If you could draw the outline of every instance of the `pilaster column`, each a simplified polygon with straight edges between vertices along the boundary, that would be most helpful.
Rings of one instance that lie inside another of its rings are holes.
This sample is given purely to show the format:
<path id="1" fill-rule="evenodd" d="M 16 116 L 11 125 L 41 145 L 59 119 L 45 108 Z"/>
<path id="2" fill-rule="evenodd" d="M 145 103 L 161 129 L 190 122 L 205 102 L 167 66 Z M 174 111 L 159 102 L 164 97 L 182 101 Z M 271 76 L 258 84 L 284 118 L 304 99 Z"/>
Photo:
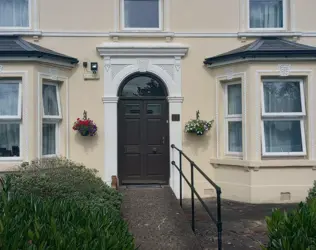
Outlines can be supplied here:
<path id="1" fill-rule="evenodd" d="M 111 179 L 112 175 L 117 176 L 118 162 L 118 154 L 117 149 L 118 151 L 117 138 L 117 109 L 118 97 L 114 96 L 108 96 L 102 98 L 104 105 L 104 118 L 105 116 L 104 125 L 105 146 L 104 157 L 105 162 L 104 177 L 104 181 L 109 185 L 111 185 Z"/>
<path id="2" fill-rule="evenodd" d="M 170 181 L 170 185 L 176 196 L 178 199 L 180 196 L 180 174 L 178 170 L 171 164 L 172 161 L 175 161 L 176 165 L 179 166 L 179 154 L 175 149 L 171 149 L 171 145 L 174 144 L 177 148 L 182 149 L 182 109 L 183 97 L 168 97 L 169 107 L 169 118 L 170 138 Z M 175 114 L 180 115 L 180 117 L 179 121 L 172 121 L 172 115 Z"/>

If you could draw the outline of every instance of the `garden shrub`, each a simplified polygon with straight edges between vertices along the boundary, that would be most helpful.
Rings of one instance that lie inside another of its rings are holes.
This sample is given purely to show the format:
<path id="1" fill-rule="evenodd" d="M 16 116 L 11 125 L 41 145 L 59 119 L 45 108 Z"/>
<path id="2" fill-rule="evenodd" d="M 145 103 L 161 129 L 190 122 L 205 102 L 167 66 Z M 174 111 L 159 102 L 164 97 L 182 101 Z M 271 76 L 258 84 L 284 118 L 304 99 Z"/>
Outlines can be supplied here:
<path id="1" fill-rule="evenodd" d="M 62 158 L 35 160 L 29 164 L 24 164 L 17 173 L 6 175 L 3 187 L 2 197 L 0 197 L 0 249 L 6 250 L 25 249 L 35 250 L 44 249 L 68 250 L 80 249 L 99 250 L 103 249 L 116 250 L 135 250 L 133 237 L 128 231 L 128 226 L 121 216 L 120 209 L 122 197 L 117 191 L 107 186 L 101 179 L 96 176 L 96 171 Z"/>
<path id="2" fill-rule="evenodd" d="M 271 217 L 267 217 L 266 220 L 268 228 L 269 240 L 267 247 L 262 249 L 273 250 L 316 250 L 316 199 L 312 199 L 307 202 L 299 204 L 298 208 L 293 210 L 289 212 L 283 212 L 279 210 L 274 210 Z"/>
<path id="3" fill-rule="evenodd" d="M 308 201 L 314 198 L 316 198 L 316 181 L 314 181 L 314 185 L 313 186 L 309 191 L 308 195 L 307 200 Z"/>
<path id="4" fill-rule="evenodd" d="M 21 249 L 38 250 L 73 250 L 77 249 L 84 250 L 135 250 L 132 235 L 128 232 L 128 228 L 125 222 L 120 217 L 119 211 L 114 211 L 105 207 L 101 207 L 97 210 L 93 210 L 83 207 L 78 204 L 66 199 L 51 199 L 22 194 L 11 194 L 9 200 L 3 191 L 0 203 L 1 216 L 0 214 L 0 250 L 16 250 Z"/>
<path id="5" fill-rule="evenodd" d="M 121 199 L 122 198 L 120 193 L 106 185 L 100 178 L 96 176 L 97 171 L 63 158 L 53 158 L 49 159 L 43 159 L 32 161 L 29 165 L 25 165 L 20 168 L 20 171 L 15 174 L 9 175 L 11 186 L 11 191 L 19 193 L 36 195 L 43 198 L 47 197 L 68 199 L 81 204 L 94 208 L 100 206 L 112 206 L 116 209 L 120 209 Z"/>

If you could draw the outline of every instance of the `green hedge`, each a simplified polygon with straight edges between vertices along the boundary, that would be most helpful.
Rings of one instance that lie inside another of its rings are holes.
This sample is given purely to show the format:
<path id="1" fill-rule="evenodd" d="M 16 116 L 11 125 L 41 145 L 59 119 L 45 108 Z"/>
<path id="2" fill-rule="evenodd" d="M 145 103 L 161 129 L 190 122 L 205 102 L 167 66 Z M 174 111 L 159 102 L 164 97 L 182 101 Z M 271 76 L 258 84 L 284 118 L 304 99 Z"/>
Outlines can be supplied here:
<path id="1" fill-rule="evenodd" d="M 297 208 L 289 212 L 283 212 L 278 209 L 274 210 L 271 217 L 267 217 L 266 221 L 268 229 L 269 241 L 267 247 L 262 247 L 263 249 L 274 250 L 316 250 L 316 181 L 314 186 L 309 192 L 306 203 L 300 203 Z"/>
<path id="2" fill-rule="evenodd" d="M 6 176 L 0 204 L 0 249 L 6 250 L 27 249 L 37 250 L 41 249 L 68 250 L 80 249 L 99 250 L 103 249 L 120 250 L 135 250 L 133 235 L 129 233 L 127 225 L 120 215 L 121 196 L 118 192 L 105 185 L 103 181 L 96 176 L 96 172 L 66 159 L 54 159 L 34 161 L 29 165 L 24 167 L 17 173 Z"/>

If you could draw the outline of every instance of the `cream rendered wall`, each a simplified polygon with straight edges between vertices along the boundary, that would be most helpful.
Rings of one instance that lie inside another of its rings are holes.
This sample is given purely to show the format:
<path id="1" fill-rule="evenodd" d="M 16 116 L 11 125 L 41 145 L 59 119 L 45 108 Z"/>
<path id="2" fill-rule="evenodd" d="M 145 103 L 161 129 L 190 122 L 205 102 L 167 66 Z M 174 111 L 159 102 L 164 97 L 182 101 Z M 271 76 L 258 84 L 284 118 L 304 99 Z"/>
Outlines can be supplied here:
<path id="1" fill-rule="evenodd" d="M 102 100 L 104 90 L 103 65 L 103 59 L 97 55 L 96 46 L 105 41 L 101 38 L 82 38 L 80 39 L 71 37 L 73 38 L 42 38 L 39 44 L 45 47 L 53 48 L 55 50 L 75 57 L 79 59 L 80 63 L 76 68 L 71 71 L 71 75 L 69 77 L 69 124 L 68 128 L 69 132 L 69 157 L 74 160 L 82 163 L 91 168 L 95 168 L 99 171 L 99 175 L 103 177 L 104 171 L 104 158 L 103 154 L 104 150 L 104 122 L 104 108 Z M 74 131 L 72 130 L 72 126 L 77 118 L 82 118 L 84 110 L 86 110 L 89 118 L 93 120 L 98 125 L 98 134 L 94 137 L 82 137 Z M 100 79 L 98 80 L 89 80 L 85 81 L 83 78 L 84 70 L 82 66 L 82 61 L 94 62 L 98 62 L 100 69 L 99 75 Z"/>
<path id="2" fill-rule="evenodd" d="M 239 20 L 240 4 L 238 0 L 228 0 L 224 1 L 212 0 L 200 0 L 196 1 L 188 0 L 170 0 L 171 16 L 171 22 L 170 26 L 172 31 L 181 32 L 189 32 L 187 31 L 196 32 L 236 32 L 239 28 Z"/>
<path id="3" fill-rule="evenodd" d="M 43 32 L 37 44 L 80 59 L 80 64 L 74 69 L 69 72 L 69 121 L 68 129 L 69 143 L 69 157 L 99 171 L 102 177 L 104 173 L 104 116 L 104 107 L 101 99 L 104 91 L 103 61 L 96 51 L 96 46 L 104 42 L 112 41 L 108 34 L 119 25 L 119 16 L 118 12 L 119 0 L 71 1 L 57 0 L 53 1 L 37 1 L 39 12 L 39 30 Z M 164 0 L 165 11 L 165 29 L 175 33 L 175 37 L 170 41 L 189 45 L 189 52 L 182 62 L 182 91 L 184 99 L 183 108 L 183 128 L 186 121 L 195 117 L 196 110 L 200 110 L 202 119 L 210 120 L 216 118 L 216 76 L 224 74 L 232 68 L 234 72 L 246 72 L 247 86 L 247 131 L 252 135 L 247 137 L 247 165 L 262 164 L 256 148 L 258 137 L 254 137 L 257 129 L 253 124 L 253 119 L 256 119 L 256 106 L 252 104 L 258 99 L 254 83 L 256 70 L 265 69 L 275 69 L 279 63 L 259 65 L 249 67 L 244 65 L 230 65 L 221 69 L 212 70 L 206 68 L 203 64 L 204 58 L 220 54 L 252 42 L 254 38 L 249 38 L 243 43 L 237 37 L 237 32 L 244 31 L 247 18 L 245 11 L 247 0 L 201 0 L 197 1 L 181 0 Z M 209 160 L 217 157 L 217 140 L 219 140 L 220 157 L 224 157 L 223 130 L 224 126 L 223 122 L 215 123 L 211 131 L 205 137 L 199 137 L 183 134 L 183 149 L 209 176 L 223 183 L 235 180 L 249 187 L 256 178 L 260 178 L 259 172 L 255 174 L 245 173 L 244 166 L 232 168 L 230 165 L 238 165 L 241 160 L 230 158 L 229 171 L 222 167 L 214 169 Z M 313 12 L 314 0 L 289 0 L 296 8 L 290 12 L 292 27 L 295 31 L 313 32 Z M 77 135 L 71 128 L 76 118 L 82 116 L 83 110 L 88 110 L 88 116 L 98 124 L 98 136 L 94 138 L 83 138 Z M 34 72 L 27 76 L 33 84 L 30 88 L 30 92 L 33 96 L 28 97 L 32 105 L 36 100 L 38 72 L 46 69 L 20 64 L 13 67 Z M 84 81 L 83 76 L 84 72 L 82 61 L 98 62 L 100 79 Z M 118 43 L 131 42 L 143 42 L 152 43 L 165 41 L 165 38 L 150 38 L 151 34 L 144 38 L 135 38 L 137 33 L 125 38 L 119 38 Z M 238 194 L 241 200 L 254 200 L 254 193 L 249 195 L 250 191 L 242 191 L 243 187 L 236 193 L 228 194 L 236 189 L 234 185 L 229 191 L 225 192 L 228 196 L 234 197 Z M 206 196 L 211 194 L 210 188 L 198 174 L 196 180 L 199 192 Z M 31 140 L 28 156 L 31 160 L 37 156 L 36 142 Z M 301 37 L 299 42 L 316 46 L 316 37 Z M 31 122 L 29 126 L 30 134 L 37 133 L 37 125 Z M 37 110 L 34 104 L 29 116 L 35 119 Z M 31 36 L 24 36 L 28 41 L 35 42 Z M 223 109 L 223 99 L 219 103 L 219 111 Z M 216 127 L 220 128 L 218 139 L 216 133 Z M 311 68 L 312 63 L 306 63 L 305 67 Z M 184 189 L 187 197 L 189 194 L 188 189 Z M 223 113 L 219 112 L 220 121 Z M 188 172 L 190 167 L 185 166 Z M 63 153 L 67 152 L 64 147 Z M 0 167 L 5 166 L 0 163 Z"/>
<path id="4" fill-rule="evenodd" d="M 113 31 L 114 19 L 114 6 L 115 0 L 96 0 L 90 1 L 66 0 L 68 1 L 60 0 L 55 0 L 53 1 L 38 1 L 39 8 L 40 30 L 51 31 L 104 31 Z"/>
<path id="5" fill-rule="evenodd" d="M 80 64 L 69 73 L 69 142 L 69 157 L 74 160 L 83 163 L 89 167 L 96 168 L 102 177 L 104 173 L 104 158 L 103 154 L 104 150 L 104 122 L 103 111 L 104 107 L 101 99 L 103 96 L 104 86 L 103 71 L 104 71 L 102 58 L 96 54 L 96 46 L 109 40 L 106 38 L 91 38 L 87 37 L 83 38 L 71 37 L 42 37 L 38 43 L 40 45 L 77 58 L 80 60 Z M 186 121 L 195 118 L 196 111 L 200 110 L 202 119 L 210 120 L 215 119 L 215 77 L 210 70 L 203 65 L 203 61 L 206 56 L 211 56 L 238 47 L 241 43 L 235 39 L 231 38 L 223 41 L 222 39 L 175 39 L 174 42 L 185 44 L 189 44 L 189 54 L 183 59 L 182 66 L 182 93 L 184 97 L 183 110 L 183 129 Z M 216 123 L 212 129 L 205 137 L 199 137 L 183 134 L 183 149 L 209 176 L 213 176 L 213 169 L 209 163 L 210 156 L 216 156 L 216 133 L 215 131 Z M 79 136 L 71 129 L 73 123 L 77 118 L 82 116 L 83 110 L 88 110 L 88 116 L 96 122 L 98 126 L 98 136 L 94 138 L 83 138 Z M 85 81 L 83 78 L 84 70 L 82 66 L 82 61 L 94 61 L 99 63 L 99 80 L 91 80 Z M 211 194 L 211 186 L 207 184 L 203 178 L 197 174 L 195 179 L 197 183 L 199 192 L 206 195 Z M 150 39 L 134 38 L 125 38 L 118 41 L 122 43 L 129 42 L 161 42 L 163 39 L 155 38 Z M 189 166 L 185 166 L 186 169 L 189 170 Z M 189 193 L 186 188 L 186 194 L 189 195 Z M 211 41 L 212 46 L 209 45 Z"/>
<path id="6" fill-rule="evenodd" d="M 200 0 L 196 1 L 184 0 L 162 0 L 164 8 L 164 30 L 173 32 L 208 33 L 217 33 L 221 34 L 226 33 L 230 34 L 247 31 L 247 8 L 248 0 L 227 0 L 223 1 L 211 0 Z M 120 24 L 119 13 L 120 0 L 108 0 L 80 1 L 73 0 L 65 1 L 61 0 L 49 1 L 37 1 L 39 26 L 39 30 L 46 32 L 98 32 L 102 33 L 115 31 Z M 287 0 L 287 21 L 288 31 L 309 32 L 314 32 L 313 24 L 315 4 L 315 0 Z"/>
<path id="7" fill-rule="evenodd" d="M 296 62 L 288 60 L 287 61 L 271 62 L 253 62 L 248 64 L 247 75 L 248 73 L 247 96 L 247 127 L 248 159 L 243 161 L 242 160 L 222 159 L 212 160 L 215 171 L 215 180 L 222 189 L 224 198 L 256 203 L 300 202 L 306 197 L 309 189 L 316 178 L 315 157 L 315 136 L 314 129 L 316 120 L 315 117 L 315 99 L 314 76 L 316 68 L 316 64 L 309 62 Z M 291 64 L 288 78 L 304 78 L 305 100 L 307 115 L 305 121 L 305 129 L 307 152 L 307 156 L 297 157 L 262 157 L 262 148 L 261 143 L 262 139 L 261 124 L 261 108 L 262 102 L 261 93 L 262 77 L 271 77 L 280 78 L 279 64 Z M 285 199 L 283 195 L 288 195 L 289 193 L 290 197 Z M 214 69 L 217 73 L 220 69 Z M 234 65 L 229 66 L 234 68 Z"/>
<path id="8" fill-rule="evenodd" d="M 110 39 L 99 37 L 92 38 L 88 37 L 43 37 L 37 44 L 78 58 L 81 63 L 71 71 L 69 81 L 69 150 L 69 157 L 74 160 L 83 163 L 89 167 L 98 169 L 101 177 L 104 173 L 104 139 L 104 107 L 101 99 L 104 91 L 103 66 L 103 61 L 96 52 L 96 46 Z M 211 120 L 216 118 L 216 77 L 227 74 L 227 70 L 235 73 L 246 72 L 247 88 L 247 131 L 251 134 L 247 138 L 247 150 L 248 164 L 257 165 L 261 158 L 257 157 L 255 146 L 259 138 L 254 137 L 257 128 L 252 123 L 256 113 L 254 102 L 258 99 L 255 92 L 255 70 L 277 69 L 278 63 L 259 64 L 252 66 L 248 64 L 231 65 L 213 70 L 205 67 L 203 61 L 205 57 L 212 56 L 236 48 L 245 44 L 234 38 L 175 38 L 174 42 L 189 45 L 189 52 L 182 62 L 182 93 L 184 98 L 183 109 L 183 121 L 182 128 L 184 129 L 185 122 L 195 117 L 195 111 L 200 110 L 202 119 Z M 250 194 L 251 183 L 235 176 L 243 175 L 253 181 L 252 175 L 244 170 L 243 164 L 239 167 L 233 167 L 240 159 L 224 156 L 224 137 L 223 108 L 223 100 L 219 100 L 219 123 L 214 125 L 211 131 L 205 137 L 199 137 L 183 134 L 183 149 L 211 178 L 215 178 L 223 188 L 225 196 L 236 199 L 239 194 L 242 201 L 255 201 Z M 97 138 L 83 138 L 77 135 L 71 128 L 71 123 L 78 117 L 82 115 L 83 110 L 88 110 L 88 116 L 96 122 L 99 129 Z M 83 61 L 95 61 L 99 63 L 99 69 L 100 80 L 83 80 L 84 70 L 82 66 Z M 216 130 L 217 125 L 220 129 L 219 138 L 220 157 L 233 162 L 229 168 L 235 170 L 227 171 L 221 166 L 214 170 L 214 166 L 210 164 L 210 160 L 217 157 L 216 147 L 217 143 Z M 200 175 L 196 174 L 195 178 L 198 191 L 204 196 L 213 195 L 212 187 L 206 183 Z M 163 41 L 163 38 L 120 38 L 118 43 L 133 42 L 148 42 L 153 43 Z M 248 192 L 240 191 L 233 185 L 228 185 L 230 178 L 237 180 L 246 186 L 238 186 L 242 189 L 248 186 Z M 304 42 L 313 44 L 315 39 L 306 38 Z M 189 165 L 183 165 L 188 177 L 189 175 Z M 185 196 L 187 197 L 191 194 L 185 185 Z M 305 63 L 302 68 L 310 67 L 310 63 Z M 262 193 L 259 189 L 253 189 L 253 193 L 257 190 Z M 248 39 L 247 43 L 253 41 Z M 222 91 L 222 87 L 217 90 Z"/>
<path id="9" fill-rule="evenodd" d="M 313 11 L 316 7 L 316 2 L 312 0 L 296 0 L 295 3 L 295 16 L 296 22 L 295 29 L 298 31 L 302 31 L 315 32 L 315 29 L 313 24 L 316 22 L 316 16 L 315 16 Z"/>

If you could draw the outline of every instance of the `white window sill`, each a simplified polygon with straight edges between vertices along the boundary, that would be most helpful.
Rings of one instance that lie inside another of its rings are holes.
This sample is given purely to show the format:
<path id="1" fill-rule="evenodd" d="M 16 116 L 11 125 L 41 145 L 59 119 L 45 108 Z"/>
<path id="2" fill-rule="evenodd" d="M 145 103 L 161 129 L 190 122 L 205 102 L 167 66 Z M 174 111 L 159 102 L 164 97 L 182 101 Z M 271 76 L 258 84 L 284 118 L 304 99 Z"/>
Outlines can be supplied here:
<path id="1" fill-rule="evenodd" d="M 53 158 L 59 157 L 55 154 L 51 154 L 53 155 L 42 155 L 43 160 L 44 159 Z"/>
<path id="2" fill-rule="evenodd" d="M 304 156 L 308 155 L 304 152 L 283 152 L 269 153 L 265 152 L 261 154 L 263 155 L 261 156 L 266 157 L 278 157 L 291 156 L 289 157 L 294 156 L 292 157 L 297 156 Z"/>
<path id="3" fill-rule="evenodd" d="M 284 159 L 284 158 L 268 160 L 260 160 L 256 161 L 237 159 L 221 159 L 211 158 L 210 160 L 210 164 L 217 166 L 221 166 L 221 165 L 252 168 L 258 168 L 262 167 L 266 168 L 287 167 L 309 167 L 314 169 L 316 165 L 316 161 L 314 160 L 302 159 Z"/>
<path id="4" fill-rule="evenodd" d="M 237 35 L 239 38 L 246 37 L 268 37 L 272 36 L 275 37 L 275 36 L 280 37 L 298 37 L 302 36 L 302 32 L 293 32 L 281 30 L 269 30 L 262 29 L 258 30 L 251 30 L 244 32 L 238 32 Z"/>
<path id="5" fill-rule="evenodd" d="M 0 35 L 16 35 L 33 36 L 41 36 L 42 34 L 42 32 L 40 31 L 36 31 L 28 29 L 4 29 L 0 28 Z"/>
<path id="6" fill-rule="evenodd" d="M 226 152 L 225 157 L 238 158 L 239 159 L 243 157 L 243 153 L 241 152 Z"/>
<path id="7" fill-rule="evenodd" d="M 11 163 L 15 162 L 18 163 L 22 163 L 23 161 L 22 157 L 0 157 L 0 163 Z"/>
<path id="8" fill-rule="evenodd" d="M 174 32 L 166 32 L 159 30 L 156 31 L 152 30 L 121 30 L 123 31 L 115 32 L 110 32 L 109 35 L 111 37 L 174 37 Z"/>

